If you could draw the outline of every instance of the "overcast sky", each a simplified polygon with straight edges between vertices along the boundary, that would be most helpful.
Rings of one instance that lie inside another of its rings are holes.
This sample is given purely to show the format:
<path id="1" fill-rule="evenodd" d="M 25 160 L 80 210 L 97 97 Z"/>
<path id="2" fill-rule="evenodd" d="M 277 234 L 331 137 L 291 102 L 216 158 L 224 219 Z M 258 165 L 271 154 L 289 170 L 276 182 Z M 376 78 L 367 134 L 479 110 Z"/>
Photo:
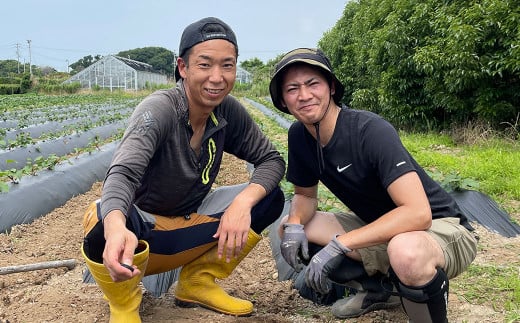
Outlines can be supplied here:
<path id="1" fill-rule="evenodd" d="M 51 66 L 60 71 L 67 71 L 67 62 L 71 64 L 88 55 L 103 55 L 114 54 L 126 50 L 151 46 L 164 47 L 177 53 L 180 37 L 185 26 L 203 17 L 214 16 L 223 20 L 231 26 L 237 35 L 239 50 L 239 62 L 256 57 L 265 62 L 285 52 L 298 47 L 316 47 L 324 32 L 332 28 L 343 14 L 346 0 L 327 0 L 323 1 L 309 0 L 265 0 L 261 1 L 235 0 L 222 0 L 218 1 L 204 0 L 125 0 L 93 0 L 85 1 L 63 0 L 17 0 L 2 2 L 0 17 L 0 60 L 19 58 L 20 62 L 29 62 L 29 39 L 31 51 L 31 64 L 39 66 Z"/>

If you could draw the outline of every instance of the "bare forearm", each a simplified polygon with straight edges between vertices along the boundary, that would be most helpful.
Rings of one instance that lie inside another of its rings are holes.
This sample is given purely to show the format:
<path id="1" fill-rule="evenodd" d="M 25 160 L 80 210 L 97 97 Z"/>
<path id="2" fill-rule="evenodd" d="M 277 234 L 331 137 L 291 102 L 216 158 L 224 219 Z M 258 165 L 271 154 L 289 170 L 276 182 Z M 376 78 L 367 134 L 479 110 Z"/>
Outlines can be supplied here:
<path id="1" fill-rule="evenodd" d="M 313 197 L 306 196 L 301 194 L 295 194 L 292 200 L 289 216 L 288 223 L 293 223 L 306 224 L 314 215 L 317 209 L 317 205 L 318 203 L 317 198 Z"/>
<path id="2" fill-rule="evenodd" d="M 246 206 L 250 209 L 254 207 L 255 205 L 267 195 L 266 189 L 262 185 L 254 183 L 250 183 L 246 188 L 237 195 L 232 203 L 240 203 Z"/>
<path id="3" fill-rule="evenodd" d="M 104 219 L 103 222 L 104 227 L 105 239 L 107 239 L 110 235 L 112 230 L 116 231 L 116 232 L 120 230 L 121 228 L 125 228 L 126 226 L 126 218 L 124 214 L 119 210 L 111 210 Z"/>

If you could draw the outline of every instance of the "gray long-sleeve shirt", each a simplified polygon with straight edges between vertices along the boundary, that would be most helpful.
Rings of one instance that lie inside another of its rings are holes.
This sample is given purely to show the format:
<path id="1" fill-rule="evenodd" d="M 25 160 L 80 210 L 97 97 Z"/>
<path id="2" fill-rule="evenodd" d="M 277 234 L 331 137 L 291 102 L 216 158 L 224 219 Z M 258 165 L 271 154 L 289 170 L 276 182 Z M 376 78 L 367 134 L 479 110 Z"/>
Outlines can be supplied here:
<path id="1" fill-rule="evenodd" d="M 129 124 L 115 153 L 110 167 L 105 178 L 101 202 L 101 213 L 104 218 L 112 210 L 121 210 L 125 215 L 133 202 L 146 212 L 165 216 L 184 215 L 195 211 L 209 191 L 218 173 L 224 152 L 230 153 L 256 166 L 249 182 L 260 184 L 269 192 L 278 185 L 285 171 L 285 162 L 273 145 L 261 131 L 242 105 L 234 98 L 228 95 L 220 105 L 216 107 L 207 122 L 199 156 L 191 149 L 190 140 L 193 132 L 189 123 L 188 104 L 182 81 L 174 88 L 158 91 L 145 98 L 136 108 L 130 119 Z"/>

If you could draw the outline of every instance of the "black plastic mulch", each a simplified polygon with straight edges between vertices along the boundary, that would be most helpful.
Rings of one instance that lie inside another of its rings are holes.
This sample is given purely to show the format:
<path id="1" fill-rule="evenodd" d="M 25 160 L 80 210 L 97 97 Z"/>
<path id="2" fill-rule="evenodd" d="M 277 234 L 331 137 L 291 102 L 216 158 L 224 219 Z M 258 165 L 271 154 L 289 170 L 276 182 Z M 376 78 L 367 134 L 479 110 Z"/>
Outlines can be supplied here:
<path id="1" fill-rule="evenodd" d="M 450 193 L 456 201 L 463 212 L 468 218 L 468 220 L 476 222 L 484 226 L 489 230 L 506 237 L 514 237 L 520 234 L 520 226 L 512 221 L 509 215 L 493 200 L 488 196 L 480 192 L 472 190 L 463 190 L 459 191 L 455 191 Z"/>

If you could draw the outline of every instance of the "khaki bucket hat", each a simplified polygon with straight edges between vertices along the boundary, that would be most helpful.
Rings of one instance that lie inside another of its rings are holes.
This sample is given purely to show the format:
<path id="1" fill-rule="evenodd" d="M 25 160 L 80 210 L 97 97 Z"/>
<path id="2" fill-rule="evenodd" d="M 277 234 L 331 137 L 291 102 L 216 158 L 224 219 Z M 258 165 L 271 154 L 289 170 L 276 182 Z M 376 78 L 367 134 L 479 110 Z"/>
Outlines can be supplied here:
<path id="1" fill-rule="evenodd" d="M 332 67 L 329 60 L 320 49 L 310 48 L 297 48 L 285 54 L 275 66 L 275 72 L 270 83 L 269 88 L 272 101 L 276 108 L 285 113 L 290 113 L 287 108 L 282 105 L 281 83 L 284 70 L 291 65 L 298 62 L 307 64 L 321 68 L 334 84 L 335 88 L 335 92 L 333 95 L 334 102 L 339 105 L 344 93 L 344 85 L 337 79 L 332 70 Z"/>

